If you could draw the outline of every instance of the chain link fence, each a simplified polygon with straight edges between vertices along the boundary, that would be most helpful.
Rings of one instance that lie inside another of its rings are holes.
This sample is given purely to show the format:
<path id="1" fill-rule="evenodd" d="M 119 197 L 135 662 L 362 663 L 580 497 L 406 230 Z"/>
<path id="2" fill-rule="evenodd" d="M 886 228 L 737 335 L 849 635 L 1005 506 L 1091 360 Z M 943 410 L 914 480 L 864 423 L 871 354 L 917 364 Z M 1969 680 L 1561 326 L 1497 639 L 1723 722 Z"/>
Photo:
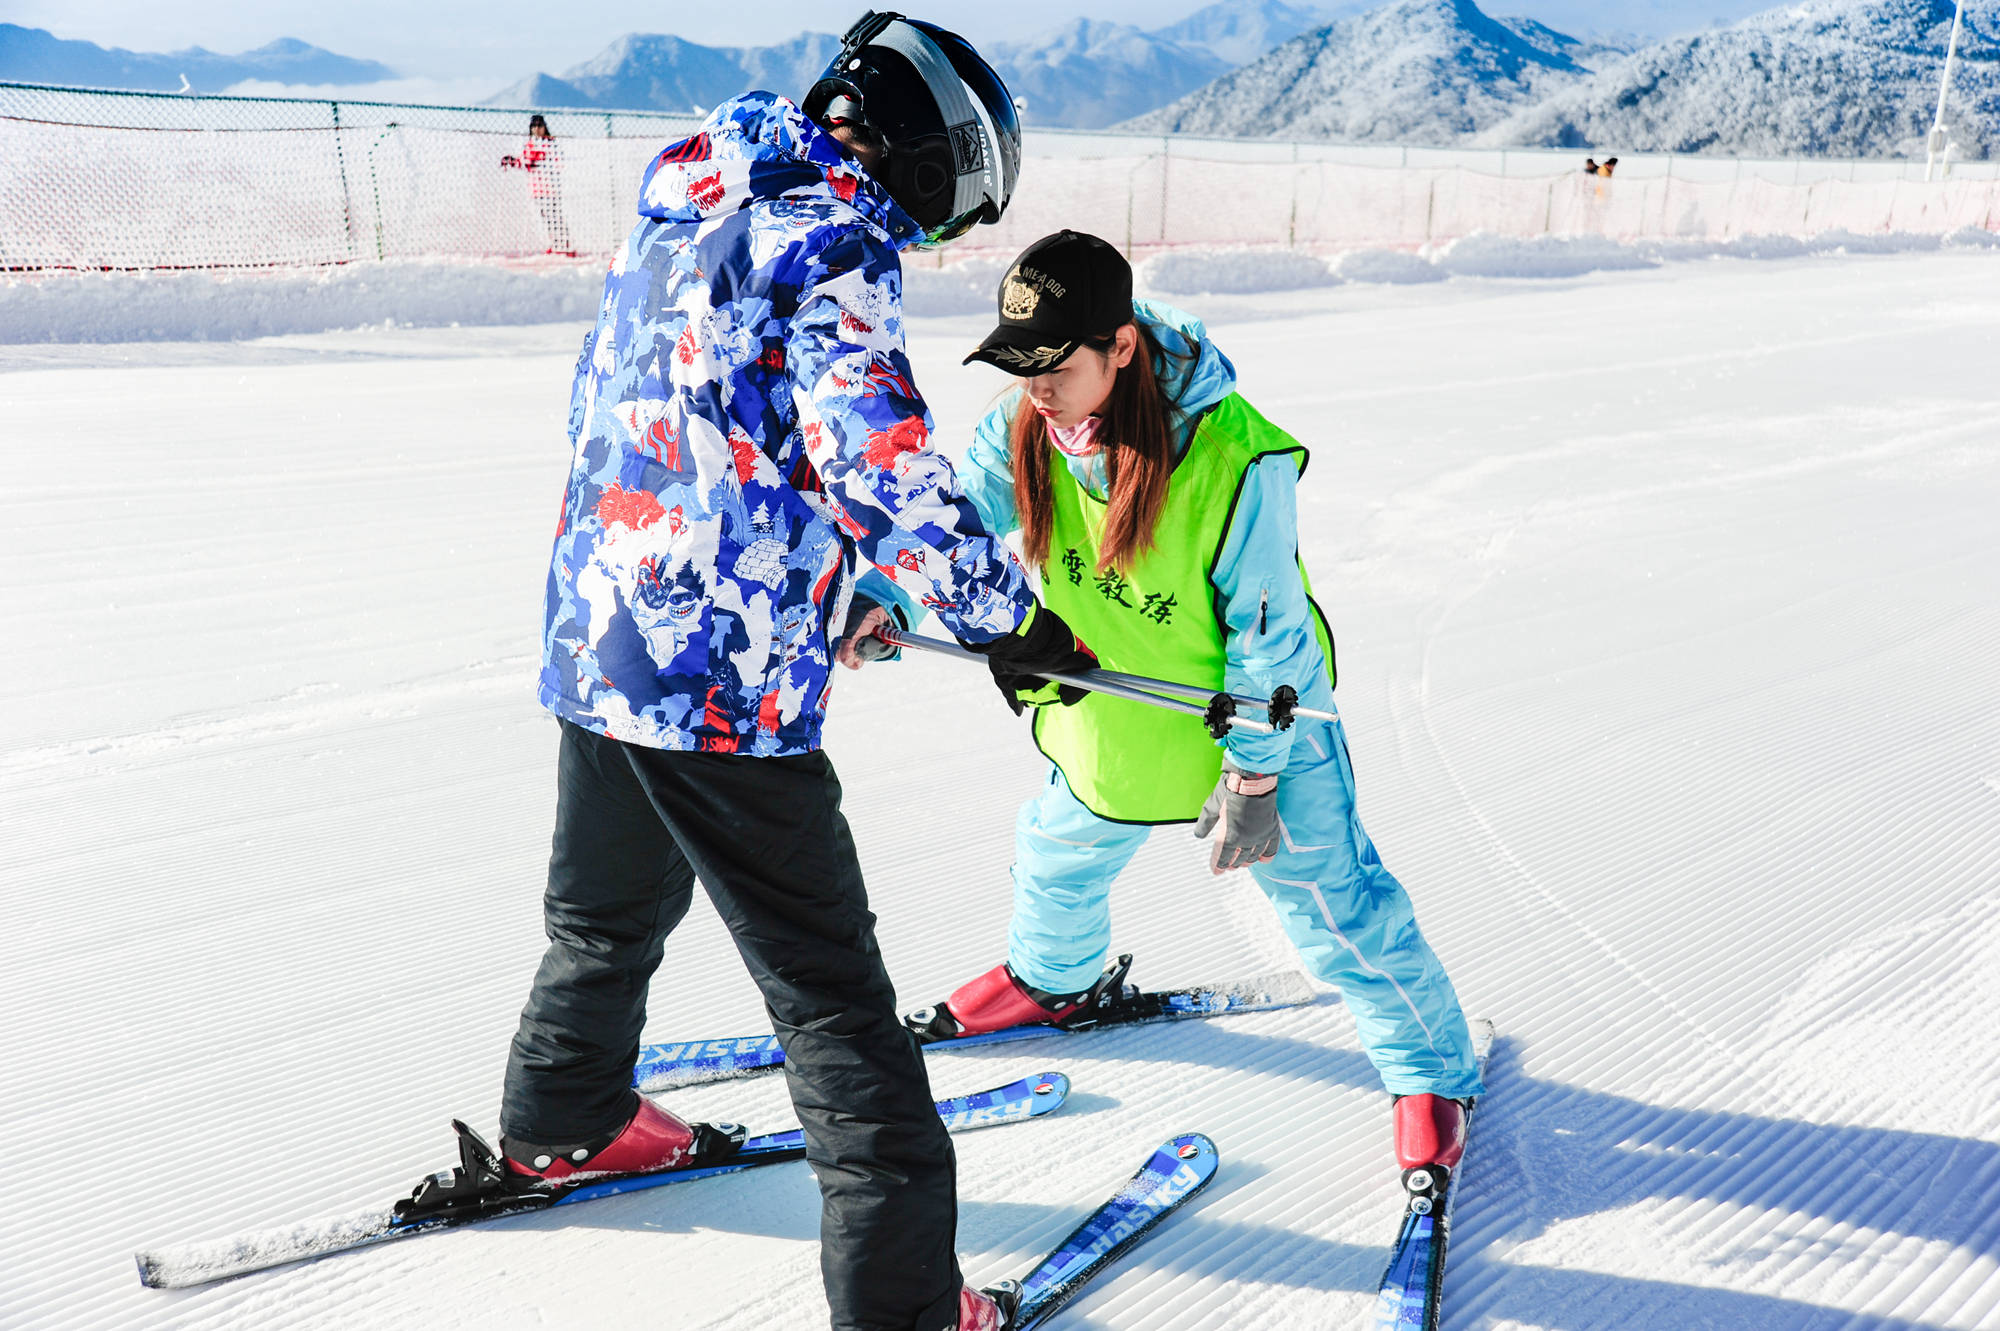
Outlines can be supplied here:
<path id="1" fill-rule="evenodd" d="M 542 111 L 553 137 L 529 153 L 527 110 L 112 92 L 0 84 L 0 270 L 225 268 L 331 264 L 408 257 L 520 258 L 553 252 L 608 257 L 633 226 L 639 178 L 654 153 L 695 129 L 695 117 L 642 112 Z M 1612 180 L 1582 174 L 1579 153 L 1428 149 L 1183 139 L 1031 131 L 1017 200 L 1000 226 L 980 228 L 952 252 L 1015 251 L 1048 232 L 1070 226 L 1122 242 L 1129 253 L 1191 244 L 1285 246 L 1322 252 L 1364 246 L 1417 246 L 1483 233 L 1720 240 L 1767 235 L 1926 233 L 2000 227 L 2000 184 L 1993 162 L 1962 165 L 1943 183 L 1912 179 L 1910 164 L 1628 157 Z"/>
<path id="2" fill-rule="evenodd" d="M 334 264 L 367 259 L 440 256 L 513 257 L 558 252 L 609 254 L 631 228 L 640 174 L 659 148 L 693 131 L 697 118 L 652 113 L 545 111 L 553 154 L 525 169 L 529 112 L 360 102 L 108 92 L 0 84 L 0 269 L 155 269 Z"/>
<path id="3" fill-rule="evenodd" d="M 1725 241 L 1754 236 L 1811 237 L 1829 232 L 1946 234 L 1967 228 L 2000 229 L 2000 179 L 1986 169 L 1931 183 L 1902 174 L 1899 165 L 1827 164 L 1817 178 L 1802 172 L 1731 171 L 1728 161 L 1671 162 L 1682 170 L 1638 170 L 1607 178 L 1582 173 L 1580 153 L 1542 156 L 1555 173 L 1497 175 L 1455 163 L 1365 165 L 1336 159 L 1244 160 L 1266 144 L 1177 143 L 1135 140 L 1137 151 L 1119 155 L 1030 159 L 1009 215 L 998 226 L 973 233 L 979 245 L 1013 252 L 1061 226 L 1090 231 L 1122 244 L 1129 254 L 1184 245 L 1249 245 L 1329 252 L 1377 246 L 1414 248 L 1483 233 L 1512 237 L 1599 236 L 1621 241 L 1652 239 Z"/>

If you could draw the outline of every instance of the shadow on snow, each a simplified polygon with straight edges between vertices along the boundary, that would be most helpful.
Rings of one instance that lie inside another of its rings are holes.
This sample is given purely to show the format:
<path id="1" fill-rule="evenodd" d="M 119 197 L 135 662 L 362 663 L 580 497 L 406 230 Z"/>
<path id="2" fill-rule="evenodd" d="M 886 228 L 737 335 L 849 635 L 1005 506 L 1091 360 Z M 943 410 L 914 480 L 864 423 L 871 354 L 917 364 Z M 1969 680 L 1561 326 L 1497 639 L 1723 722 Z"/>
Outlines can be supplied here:
<path id="1" fill-rule="evenodd" d="M 1467 1192 L 1457 1212 L 1449 1298 L 1462 1321 L 1512 1320 L 1547 1328 L 1662 1327 L 1922 1331 L 1929 1323 L 1861 1315 L 1784 1297 L 1484 1258 L 1492 1244 L 1524 1242 L 1591 1214 L 1662 1201 L 1699 1202 L 1791 1213 L 1801 1221 L 1739 1255 L 1752 1261 L 1840 1241 L 1799 1235 L 1858 1230 L 1857 1247 L 1883 1233 L 1946 1243 L 1971 1254 L 2000 1248 L 2000 1144 L 1947 1136 L 1658 1106 L 1524 1075 L 1512 1042 L 1501 1038 L 1488 1065 L 1488 1095 L 1478 1118 Z M 1275 1226 L 1253 1225 L 1206 1215 L 1200 1201 L 1148 1246 L 1149 1259 L 1194 1277 L 1368 1294 L 1381 1274 L 1386 1248 L 1329 1241 Z M 691 1224 L 801 1241 L 817 1237 L 817 1190 L 808 1169 L 779 1168 L 748 1179 L 699 1183 L 500 1223 L 685 1231 Z M 1217 1025 L 1168 1042 L 1174 1058 L 1242 1071 L 1305 1068 L 1327 1083 L 1369 1090 L 1380 1087 L 1370 1063 L 1359 1053 Z M 1075 1207 L 961 1197 L 962 1225 L 968 1240 L 1043 1228 L 1059 1235 Z M 1264 1169 L 1226 1164 L 1210 1203 L 1253 1181 Z M 1137 1031 L 1117 1037 L 1117 1058 L 1145 1062 L 1150 1041 Z M 1070 1107 L 1097 1110 L 1117 1102 L 1092 1094 Z M 715 1209 L 720 1189 L 730 1190 L 727 1212 Z"/>

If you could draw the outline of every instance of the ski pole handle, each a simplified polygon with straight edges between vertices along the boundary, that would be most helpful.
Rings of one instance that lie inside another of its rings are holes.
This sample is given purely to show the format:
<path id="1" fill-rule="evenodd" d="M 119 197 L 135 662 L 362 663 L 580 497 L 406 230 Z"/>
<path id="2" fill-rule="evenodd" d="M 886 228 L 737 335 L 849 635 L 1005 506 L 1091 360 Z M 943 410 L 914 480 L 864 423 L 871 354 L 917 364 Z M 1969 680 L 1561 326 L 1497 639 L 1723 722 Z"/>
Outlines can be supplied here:
<path id="1" fill-rule="evenodd" d="M 1075 674 L 1050 674 L 1039 676 L 1050 681 L 1209 720 L 1214 708 L 1180 698 L 1165 696 L 1128 683 L 1116 672 L 1095 669 Z M 986 658 L 956 643 L 909 634 L 884 626 L 875 632 L 883 641 L 900 648 L 910 648 L 985 664 Z M 1273 724 L 1240 716 L 1228 716 L 1227 725 L 1264 733 L 1273 732 Z"/>

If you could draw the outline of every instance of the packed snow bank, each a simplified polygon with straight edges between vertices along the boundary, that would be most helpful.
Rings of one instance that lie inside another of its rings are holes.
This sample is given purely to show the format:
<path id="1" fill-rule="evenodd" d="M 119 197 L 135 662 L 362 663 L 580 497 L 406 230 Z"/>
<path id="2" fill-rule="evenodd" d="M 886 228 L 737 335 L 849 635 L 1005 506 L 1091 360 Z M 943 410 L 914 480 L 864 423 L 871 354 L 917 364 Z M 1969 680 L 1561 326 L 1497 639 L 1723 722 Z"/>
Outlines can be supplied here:
<path id="1" fill-rule="evenodd" d="M 229 340 L 377 327 L 418 328 L 581 322 L 593 317 L 603 273 L 595 261 L 494 263 L 447 260 L 394 260 L 310 269 L 35 274 L 0 280 L 0 344 Z M 1518 238 L 1482 233 L 1422 249 L 1364 249 L 1325 254 L 1260 247 L 1184 247 L 1141 257 L 1134 274 L 1139 293 L 1167 297 L 1295 291 L 1344 283 L 1411 284 L 1454 278 L 1563 279 L 1604 271 L 1651 268 L 1670 262 L 1720 258 L 1769 260 L 1821 255 L 1926 252 L 1958 248 L 2000 248 L 2000 234 L 1969 227 L 1947 235 L 1831 231 L 1809 238 L 1770 236 L 1721 241 L 1652 240 L 1624 244 L 1597 236 Z M 949 261 L 913 252 L 905 263 L 906 311 L 912 318 L 989 314 L 1010 256 L 985 252 Z"/>
<path id="2" fill-rule="evenodd" d="M 1768 260 L 1839 254 L 1883 254 L 2000 247 L 2000 235 L 1972 227 L 1942 236 L 1912 233 L 1857 234 L 1839 229 L 1811 237 L 1761 236 L 1722 241 L 1648 240 L 1624 243 L 1596 236 L 1522 238 L 1482 233 L 1419 249 L 1363 249 L 1316 256 L 1295 251 L 1249 248 L 1168 251 L 1141 262 L 1140 287 L 1163 295 L 1236 294 L 1300 289 L 1334 283 L 1400 284 L 1432 282 L 1453 278 L 1563 279 L 1596 272 L 1653 268 L 1665 263 L 1724 258 Z"/>
<path id="3" fill-rule="evenodd" d="M 1303 252 L 1284 250 L 1223 250 L 1200 248 L 1165 252 L 1146 261 L 1138 277 L 1141 285 L 1159 293 L 1206 292 L 1240 294 L 1301 289 L 1329 285 L 1339 281 L 1324 259 Z"/>
<path id="4" fill-rule="evenodd" d="M 392 260 L 325 267 L 89 273 L 55 272 L 0 278 L 0 344 L 172 341 L 222 341 L 378 327 L 411 328 L 518 325 L 590 320 L 595 312 L 603 281 L 603 266 L 595 261 L 497 263 L 453 260 Z M 939 268 L 934 260 L 912 255 L 905 270 L 909 312 L 914 315 L 984 314 L 993 308 L 995 290 L 1008 262 L 1001 256 L 974 256 Z"/>
<path id="5" fill-rule="evenodd" d="M 395 260 L 313 268 L 37 274 L 0 283 L 0 343 L 228 340 L 387 325 L 401 327 L 526 324 L 589 319 L 602 287 L 602 266 L 595 261 L 521 264 Z"/>

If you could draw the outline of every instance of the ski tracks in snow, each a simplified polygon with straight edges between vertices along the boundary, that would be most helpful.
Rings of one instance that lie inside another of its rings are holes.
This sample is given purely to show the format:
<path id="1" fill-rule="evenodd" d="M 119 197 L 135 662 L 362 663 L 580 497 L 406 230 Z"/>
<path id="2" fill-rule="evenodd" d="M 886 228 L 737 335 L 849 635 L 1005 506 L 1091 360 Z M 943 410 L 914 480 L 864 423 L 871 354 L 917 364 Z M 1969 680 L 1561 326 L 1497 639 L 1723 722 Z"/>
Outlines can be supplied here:
<path id="1" fill-rule="evenodd" d="M 254 750 L 319 734 L 404 722 L 422 710 L 462 701 L 475 708 L 486 706 L 497 696 L 530 693 L 539 661 L 526 655 L 508 659 L 475 663 L 431 678 L 387 685 L 356 694 L 335 683 L 304 684 L 282 696 L 223 712 L 184 715 L 145 730 L 24 747 L 0 754 L 0 785 L 125 770 L 152 763 L 170 763 L 221 750 Z"/>
<path id="2" fill-rule="evenodd" d="M 1942 480 L 1993 495 L 1992 404 L 1928 401 L 1786 403 L 1784 392 L 1749 422 L 1669 402 L 1664 424 L 1540 439 L 1498 428 L 1487 451 L 1397 491 L 1342 554 L 1358 569 L 1417 559 L 1384 596 L 1415 633 L 1403 672 L 1378 688 L 1394 731 L 1400 793 L 1425 807 L 1410 831 L 1383 840 L 1364 752 L 1364 811 L 1474 1009 L 1500 1015 L 1520 1054 L 1498 1063 L 1479 1151 L 1507 1161 L 1467 1194 L 1459 1248 L 1461 1315 L 1496 1325 L 1619 1325 L 1612 1306 L 1637 1296 L 1653 1310 L 1627 1324 L 1806 1325 L 1838 1308 L 1980 1326 L 1999 1304 L 1995 1221 L 1952 1197 L 2000 1199 L 2000 1113 L 1956 1095 L 1958 1069 L 2000 1065 L 1981 901 L 1953 908 L 1964 889 L 2000 881 L 2000 827 L 1966 799 L 1996 736 L 1987 698 L 2000 631 L 1991 600 L 1936 589 L 1992 587 L 1992 545 L 1970 516 L 1979 503 L 1919 493 Z M 1650 1267 L 1688 1284 L 1781 1291 L 1817 1267 L 1807 1304 L 1711 1296 L 1610 1278 Z M 1603 1271 L 1604 1281 L 1535 1280 L 1549 1301 L 1517 1322 L 1519 1263 Z M 1704 918 L 1716 870 L 1764 905 L 1734 921 Z M 1747 633 L 1772 654 L 1743 675 L 1704 645 Z M 1630 763 L 1664 760 L 1691 783 L 1629 782 Z M 1669 633 L 1631 632 L 1634 606 L 1681 617 Z M 1543 1078 L 1589 1064 L 1588 1083 L 1624 1096 L 1566 1090 Z M 1769 1016 L 1715 993 L 1718 982 L 1777 1003 Z M 1663 930 L 1714 936 L 1701 946 L 1660 946 Z M 1878 565 L 1841 548 L 1899 545 Z M 1706 558 L 1694 541 L 1736 550 L 1734 560 Z M 1530 664 L 1548 673 L 1540 691 L 1515 672 Z M 1552 1023 L 1506 1021 L 1531 1006 Z M 1662 599 L 1654 577 L 1687 585 Z M 1517 958 L 1527 973 L 1492 983 Z"/>
<path id="3" fill-rule="evenodd" d="M 1338 634 L 1363 816 L 1473 1012 L 1501 1026 L 1467 1175 L 1447 1300 L 1454 1329 L 1972 1331 L 2000 1318 L 2000 992 L 2000 753 L 1996 399 L 1967 348 L 2000 321 L 1990 257 L 1696 265 L 1561 284 L 1455 283 L 1388 293 L 1348 287 L 1217 328 L 1253 402 L 1316 450 L 1302 493 L 1301 550 Z M 82 371 L 14 375 L 9 400 L 42 436 L 20 511 L 38 524 L 0 577 L 0 599 L 48 633 L 20 641 L 11 745 L 0 756 L 0 996 L 23 1017 L 0 1032 L 0 1124 L 17 1143 L 89 1144 L 61 1194 L 0 1216 L 0 1325 L 45 1328 L 655 1325 L 733 1331 L 819 1317 L 814 1181 L 804 1168 L 688 1184 L 171 1295 L 137 1288 L 130 1250 L 386 1201 L 445 1160 L 449 1114 L 490 1128 L 506 1043 L 537 953 L 554 735 L 532 704 L 533 638 L 574 331 L 562 328 L 479 362 L 449 333 L 403 335 L 376 361 L 302 338 L 275 361 L 94 370 L 91 434 L 73 420 Z M 1061 1115 L 958 1139 L 966 1273 L 990 1280 L 1058 1236 L 1162 1135 L 1201 1128 L 1223 1151 L 1217 1185 L 1069 1312 L 1062 1326 L 1165 1330 L 1361 1324 L 1399 1204 L 1382 1095 L 1340 1004 L 931 1058 L 940 1095 L 1054 1065 L 1077 1086 Z M 891 970 L 907 1003 L 929 1002 L 993 962 L 1005 936 L 1013 812 L 1042 766 L 981 675 L 916 659 L 840 679 L 829 734 Z M 1118 934 L 1147 983 L 1269 970 L 1290 953 L 1251 883 L 1208 875 L 1200 846 L 1172 828 L 1154 835 L 1114 897 Z M 757 1032 L 762 1010 L 713 913 L 699 905 L 668 945 L 647 1039 Z M 959 324 L 941 321 L 911 338 L 943 439 L 962 439 L 998 384 L 958 370 Z M 679 1113 L 788 1127 L 780 1077 L 676 1092 Z M 122 476 L 114 507 L 56 459 L 107 448 Z M 259 408 L 282 402 L 290 455 L 274 456 Z M 712 1282 L 698 1299 L 668 1286 L 687 1270 Z M 477 439 L 463 464 L 426 440 Z M 306 478 L 310 520 L 285 507 Z"/>

